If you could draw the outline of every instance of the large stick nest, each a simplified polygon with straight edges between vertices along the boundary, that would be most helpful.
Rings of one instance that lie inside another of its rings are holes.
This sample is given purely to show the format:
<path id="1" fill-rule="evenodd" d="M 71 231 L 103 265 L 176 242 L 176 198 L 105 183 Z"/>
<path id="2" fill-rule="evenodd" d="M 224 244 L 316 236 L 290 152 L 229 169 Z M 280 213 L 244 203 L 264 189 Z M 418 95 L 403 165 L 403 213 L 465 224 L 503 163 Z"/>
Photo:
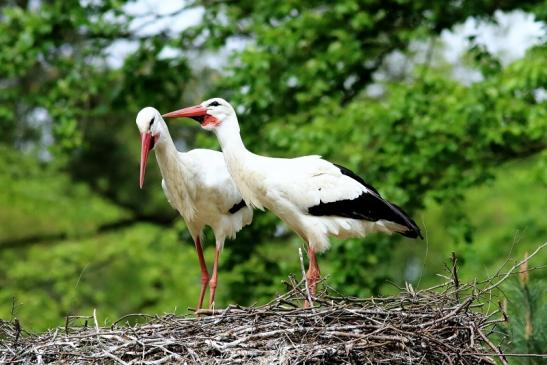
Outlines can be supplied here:
<path id="1" fill-rule="evenodd" d="M 308 296 L 304 285 L 290 281 L 290 290 L 267 305 L 256 307 L 230 306 L 226 309 L 200 312 L 198 317 L 169 315 L 162 316 L 134 315 L 125 316 L 109 327 L 99 327 L 95 315 L 82 319 L 67 318 L 66 326 L 37 335 L 22 332 L 17 321 L 0 322 L 0 363 L 80 363 L 161 364 L 165 363 L 212 364 L 336 364 L 495 364 L 494 358 L 505 363 L 503 356 L 488 337 L 497 322 L 503 321 L 502 313 L 498 311 L 488 314 L 481 310 L 481 296 L 474 285 L 459 285 L 457 278 L 448 284 L 417 292 L 408 286 L 397 296 L 392 297 L 361 299 L 344 297 L 327 288 L 313 302 L 314 308 L 302 309 L 302 303 Z"/>

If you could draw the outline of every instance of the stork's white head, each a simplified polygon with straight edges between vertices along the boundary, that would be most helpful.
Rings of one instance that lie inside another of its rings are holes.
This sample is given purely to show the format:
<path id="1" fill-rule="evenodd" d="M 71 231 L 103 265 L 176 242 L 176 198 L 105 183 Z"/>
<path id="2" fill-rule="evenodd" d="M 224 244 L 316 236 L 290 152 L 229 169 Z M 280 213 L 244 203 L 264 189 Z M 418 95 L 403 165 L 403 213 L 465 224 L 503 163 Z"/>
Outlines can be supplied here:
<path id="1" fill-rule="evenodd" d="M 221 98 L 212 98 L 201 103 L 201 104 L 177 110 L 163 115 L 163 117 L 168 118 L 189 117 L 199 122 L 203 129 L 215 131 L 218 129 L 229 125 L 238 129 L 236 113 L 233 107 L 225 100 Z"/>
<path id="2" fill-rule="evenodd" d="M 163 135 L 166 127 L 165 123 L 158 110 L 152 107 L 145 107 L 137 114 L 136 123 L 141 135 L 141 150 L 140 173 L 139 184 L 141 189 L 144 183 L 144 179 L 147 162 L 149 151 L 153 149 Z"/>
<path id="3" fill-rule="evenodd" d="M 153 136 L 159 135 L 161 131 L 160 120 L 162 120 L 161 114 L 156 108 L 152 107 L 145 107 L 138 112 L 136 119 L 136 123 L 141 135 L 144 133 L 149 133 Z"/>

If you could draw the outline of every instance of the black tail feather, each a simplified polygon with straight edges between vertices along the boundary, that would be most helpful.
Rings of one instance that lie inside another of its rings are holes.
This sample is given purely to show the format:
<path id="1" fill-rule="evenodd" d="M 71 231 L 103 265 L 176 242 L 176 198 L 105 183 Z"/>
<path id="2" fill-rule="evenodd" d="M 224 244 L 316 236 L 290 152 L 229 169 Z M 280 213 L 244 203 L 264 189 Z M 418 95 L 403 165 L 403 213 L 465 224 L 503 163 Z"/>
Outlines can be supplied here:
<path id="1" fill-rule="evenodd" d="M 405 222 L 404 226 L 408 228 L 408 231 L 402 232 L 398 232 L 403 236 L 411 238 L 418 238 L 422 239 L 424 238 L 422 234 L 420 229 L 413 219 L 408 216 L 400 207 L 395 204 L 386 201 L 386 203 L 390 205 L 393 210 L 397 212 L 397 214 L 401 216 Z"/>
<path id="2" fill-rule="evenodd" d="M 407 228 L 407 230 L 398 233 L 406 237 L 423 239 L 420 229 L 414 221 L 398 206 L 383 199 L 376 189 L 350 170 L 340 165 L 335 165 L 340 169 L 341 173 L 357 181 L 367 188 L 368 192 L 364 192 L 358 197 L 351 200 L 343 200 L 326 203 L 321 202 L 317 205 L 309 208 L 307 213 L 318 216 L 337 216 L 372 221 L 385 220 L 396 223 Z"/>

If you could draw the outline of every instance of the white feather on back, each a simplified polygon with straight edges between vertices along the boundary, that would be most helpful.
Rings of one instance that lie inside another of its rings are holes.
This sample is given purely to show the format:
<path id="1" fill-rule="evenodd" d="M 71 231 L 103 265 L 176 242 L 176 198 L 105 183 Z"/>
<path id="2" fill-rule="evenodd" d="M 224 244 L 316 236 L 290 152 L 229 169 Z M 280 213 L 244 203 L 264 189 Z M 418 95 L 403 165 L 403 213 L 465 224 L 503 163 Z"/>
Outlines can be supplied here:
<path id="1" fill-rule="evenodd" d="M 293 159 L 282 159 L 262 157 L 256 165 L 261 166 L 264 175 L 262 184 L 268 187 L 268 194 L 275 195 L 280 199 L 285 199 L 291 202 L 303 213 L 307 213 L 310 207 L 323 203 L 327 203 L 342 200 L 348 200 L 355 199 L 364 192 L 368 192 L 367 188 L 354 179 L 342 174 L 339 168 L 318 156 L 307 156 Z"/>

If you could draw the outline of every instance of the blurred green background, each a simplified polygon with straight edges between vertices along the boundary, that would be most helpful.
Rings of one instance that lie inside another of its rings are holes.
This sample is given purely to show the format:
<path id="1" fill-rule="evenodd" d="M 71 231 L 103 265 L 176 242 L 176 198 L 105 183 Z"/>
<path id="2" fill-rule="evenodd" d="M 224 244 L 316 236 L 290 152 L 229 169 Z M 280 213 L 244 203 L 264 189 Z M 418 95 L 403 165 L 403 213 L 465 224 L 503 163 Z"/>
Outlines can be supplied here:
<path id="1" fill-rule="evenodd" d="M 497 271 L 509 257 L 509 265 L 547 239 L 547 65 L 546 28 L 547 7 L 544 1 L 423 1 L 419 0 L 265 1 L 239 1 L 7 0 L 0 4 L 0 319 L 20 318 L 24 328 L 38 330 L 62 324 L 66 315 L 89 314 L 96 307 L 101 322 L 108 323 L 129 312 L 184 313 L 196 303 L 200 277 L 194 247 L 182 221 L 164 198 L 155 159 L 151 157 L 144 190 L 137 189 L 140 138 L 134 120 L 139 109 L 150 104 L 164 113 L 217 95 L 226 98 L 237 108 L 245 142 L 256 153 L 275 156 L 318 154 L 352 169 L 412 215 L 427 236 L 423 242 L 379 235 L 342 241 L 332 240 L 332 249 L 320 257 L 323 274 L 335 288 L 348 295 L 383 295 L 393 293 L 407 281 L 419 288 L 440 283 L 451 251 L 459 255 L 463 280 L 483 279 Z M 282 282 L 291 272 L 300 277 L 297 250 L 302 243 L 269 213 L 256 212 L 253 224 L 227 243 L 221 259 L 217 305 L 265 303 L 284 288 Z M 180 151 L 200 147 L 219 149 L 216 140 L 189 121 L 177 120 L 168 123 Z M 545 269 L 530 272 L 530 285 L 545 287 Z M 210 263 L 214 246 L 211 232 L 206 232 L 206 257 Z M 547 262 L 544 252 L 529 264 L 536 267 Z M 518 307 L 519 285 L 512 285 L 518 295 L 506 298 Z M 521 331 L 525 349 L 530 350 L 530 336 Z M 535 313 L 535 330 L 541 331 L 541 313 Z"/>

